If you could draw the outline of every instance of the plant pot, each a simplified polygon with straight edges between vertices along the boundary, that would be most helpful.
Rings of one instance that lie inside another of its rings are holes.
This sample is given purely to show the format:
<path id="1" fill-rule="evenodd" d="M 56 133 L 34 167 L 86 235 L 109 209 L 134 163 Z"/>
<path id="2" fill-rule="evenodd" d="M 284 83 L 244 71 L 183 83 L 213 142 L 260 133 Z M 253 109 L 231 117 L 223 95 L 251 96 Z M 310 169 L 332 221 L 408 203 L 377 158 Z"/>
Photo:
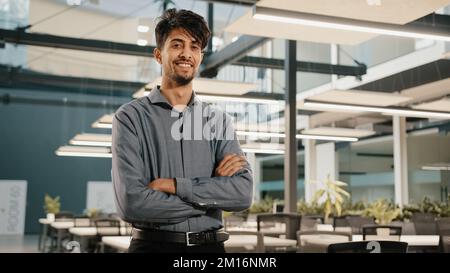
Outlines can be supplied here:
<path id="1" fill-rule="evenodd" d="M 55 214 L 53 213 L 47 213 L 46 217 L 48 218 L 46 219 L 52 222 L 55 221 Z"/>

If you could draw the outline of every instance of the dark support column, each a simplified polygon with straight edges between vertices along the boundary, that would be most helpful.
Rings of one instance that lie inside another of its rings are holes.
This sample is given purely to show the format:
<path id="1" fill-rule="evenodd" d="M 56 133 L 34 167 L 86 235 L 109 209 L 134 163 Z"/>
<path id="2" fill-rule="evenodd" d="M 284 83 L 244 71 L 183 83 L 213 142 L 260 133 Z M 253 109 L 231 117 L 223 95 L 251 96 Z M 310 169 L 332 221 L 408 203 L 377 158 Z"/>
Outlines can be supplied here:
<path id="1" fill-rule="evenodd" d="M 296 118 L 297 114 L 296 107 L 296 67 L 297 63 L 296 58 L 296 41 L 286 40 L 285 61 L 285 135 L 286 133 L 285 142 L 284 173 L 284 190 L 285 212 L 290 213 L 296 212 L 297 194 L 297 152 L 296 129 Z M 291 227 L 295 229 L 299 227 Z"/>
<path id="2" fill-rule="evenodd" d="M 445 202 L 447 205 L 449 202 L 449 198 L 450 180 L 450 172 L 448 171 L 441 170 L 440 172 L 441 174 L 441 202 Z"/>
<path id="3" fill-rule="evenodd" d="M 211 38 L 208 44 L 207 50 L 208 52 L 212 52 L 213 40 L 214 33 L 213 35 L 214 27 L 214 8 L 213 3 L 208 3 L 208 26 L 211 32 Z"/>

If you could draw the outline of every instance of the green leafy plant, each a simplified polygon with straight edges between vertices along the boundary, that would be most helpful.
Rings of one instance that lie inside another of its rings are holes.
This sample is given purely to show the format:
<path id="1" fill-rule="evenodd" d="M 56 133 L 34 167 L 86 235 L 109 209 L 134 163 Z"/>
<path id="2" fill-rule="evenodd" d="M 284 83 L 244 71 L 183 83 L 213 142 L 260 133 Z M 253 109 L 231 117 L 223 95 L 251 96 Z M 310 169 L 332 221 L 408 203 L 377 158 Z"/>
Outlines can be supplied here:
<path id="1" fill-rule="evenodd" d="M 60 197 L 58 196 L 54 198 L 53 198 L 48 194 L 46 192 L 44 199 L 44 209 L 46 213 L 51 213 L 55 214 L 60 212 L 60 208 L 61 204 L 60 201 Z"/>
<path id="2" fill-rule="evenodd" d="M 88 216 L 90 218 L 98 218 L 102 213 L 102 211 L 98 209 L 94 208 L 89 208 L 91 209 L 86 209 L 84 212 L 84 214 Z"/>
<path id="3" fill-rule="evenodd" d="M 391 223 L 394 219 L 398 218 L 402 214 L 402 210 L 389 201 L 385 199 L 379 199 L 372 203 L 365 209 L 364 214 L 366 216 L 374 217 L 377 224 L 384 225 Z"/>
<path id="4" fill-rule="evenodd" d="M 317 190 L 313 198 L 313 204 L 318 204 L 323 198 L 323 204 L 324 208 L 323 211 L 325 222 L 328 222 L 329 216 L 332 214 L 336 216 L 341 216 L 342 212 L 342 208 L 345 198 L 350 198 L 350 194 L 341 187 L 347 187 L 347 183 L 340 181 L 334 181 L 330 179 L 330 175 L 328 175 L 326 180 L 324 183 L 324 188 Z"/>
<path id="5" fill-rule="evenodd" d="M 317 202 L 307 203 L 304 199 L 300 199 L 297 203 L 297 212 L 302 215 L 323 215 L 324 213 L 324 204 L 318 204 Z"/>
<path id="6" fill-rule="evenodd" d="M 410 219 L 414 213 L 430 213 L 435 215 L 439 217 L 450 217 L 450 207 L 447 202 L 443 202 L 433 201 L 428 197 L 424 197 L 422 201 L 418 204 L 412 204 L 406 205 L 404 206 L 402 211 L 404 219 Z"/>
<path id="7" fill-rule="evenodd" d="M 343 203 L 342 215 L 362 215 L 367 206 L 367 204 L 366 203 L 362 201 L 358 201 L 354 203 L 350 202 L 352 201 L 348 199 Z"/>
<path id="8" fill-rule="evenodd" d="M 249 209 L 249 213 L 263 213 L 272 212 L 274 202 L 281 203 L 283 203 L 277 199 L 273 199 L 272 197 L 268 196 L 266 196 L 266 197 L 258 202 L 253 203 L 251 207 Z"/>

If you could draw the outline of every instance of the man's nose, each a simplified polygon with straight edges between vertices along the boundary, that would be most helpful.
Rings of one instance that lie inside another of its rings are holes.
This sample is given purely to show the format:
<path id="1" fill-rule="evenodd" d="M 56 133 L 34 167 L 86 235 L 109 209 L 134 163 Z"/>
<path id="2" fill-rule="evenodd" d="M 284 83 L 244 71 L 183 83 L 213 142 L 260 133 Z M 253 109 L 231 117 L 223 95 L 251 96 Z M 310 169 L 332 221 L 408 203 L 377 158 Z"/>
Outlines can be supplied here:
<path id="1" fill-rule="evenodd" d="M 180 57 L 182 57 L 186 59 L 191 59 L 192 57 L 192 51 L 188 48 L 190 47 L 183 47 L 183 48 L 180 53 Z"/>

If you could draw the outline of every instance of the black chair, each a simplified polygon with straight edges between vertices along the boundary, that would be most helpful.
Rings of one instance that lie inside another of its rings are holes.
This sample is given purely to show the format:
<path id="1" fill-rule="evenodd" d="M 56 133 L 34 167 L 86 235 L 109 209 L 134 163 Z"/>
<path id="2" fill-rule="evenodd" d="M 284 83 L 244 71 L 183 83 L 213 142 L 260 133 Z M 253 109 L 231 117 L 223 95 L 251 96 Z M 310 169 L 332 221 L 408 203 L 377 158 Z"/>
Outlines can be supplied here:
<path id="1" fill-rule="evenodd" d="M 396 241 L 400 241 L 400 237 L 402 233 L 402 227 L 400 226 L 384 225 L 366 225 L 362 227 L 363 239 L 364 241 L 369 240 L 379 240 Z"/>
<path id="2" fill-rule="evenodd" d="M 357 215 L 348 215 L 350 216 L 346 216 L 346 218 L 352 230 L 352 234 L 362 234 L 362 227 L 365 225 L 374 225 L 375 223 L 374 218 L 370 217 L 365 217 Z"/>
<path id="3" fill-rule="evenodd" d="M 265 213 L 263 214 L 257 214 L 257 231 L 262 232 L 266 236 L 274 236 L 278 237 L 284 234 L 286 239 L 291 239 L 296 240 L 296 232 L 299 228 L 302 216 L 300 214 L 292 213 Z M 277 223 L 280 224 L 284 224 L 284 231 L 280 232 L 276 232 L 272 234 L 268 232 L 270 228 L 275 228 Z"/>
<path id="4" fill-rule="evenodd" d="M 450 253 L 450 217 L 446 217 L 444 218 L 440 218 L 436 219 L 436 223 L 437 231 L 440 237 L 439 245 L 442 252 L 446 253 Z"/>
<path id="5" fill-rule="evenodd" d="M 354 242 L 350 242 L 331 244 L 328 247 L 327 252 L 330 253 L 407 253 L 408 244 L 404 242 L 394 241 L 358 241 Z"/>
<path id="6" fill-rule="evenodd" d="M 435 220 L 436 216 L 430 213 L 413 213 L 411 220 L 412 221 L 414 225 L 415 233 L 418 235 L 437 235 L 436 222 Z"/>
<path id="7" fill-rule="evenodd" d="M 340 227 L 350 227 L 350 225 L 347 219 L 347 216 L 337 216 L 333 217 L 333 228 Z"/>

